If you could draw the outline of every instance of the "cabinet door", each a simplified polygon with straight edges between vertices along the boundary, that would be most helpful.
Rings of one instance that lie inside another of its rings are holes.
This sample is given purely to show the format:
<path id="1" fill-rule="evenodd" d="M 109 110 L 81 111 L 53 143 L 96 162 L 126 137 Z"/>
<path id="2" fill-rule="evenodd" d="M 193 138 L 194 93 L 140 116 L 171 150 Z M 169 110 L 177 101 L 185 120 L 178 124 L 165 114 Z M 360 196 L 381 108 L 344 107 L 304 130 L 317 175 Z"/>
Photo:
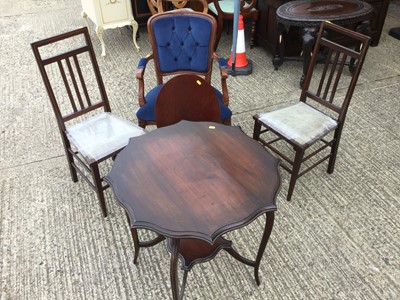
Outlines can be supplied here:
<path id="1" fill-rule="evenodd" d="M 104 24 L 118 22 L 127 20 L 129 19 L 128 8 L 128 0 L 98 0 L 100 1 L 100 5 L 102 16 L 103 25 Z"/>

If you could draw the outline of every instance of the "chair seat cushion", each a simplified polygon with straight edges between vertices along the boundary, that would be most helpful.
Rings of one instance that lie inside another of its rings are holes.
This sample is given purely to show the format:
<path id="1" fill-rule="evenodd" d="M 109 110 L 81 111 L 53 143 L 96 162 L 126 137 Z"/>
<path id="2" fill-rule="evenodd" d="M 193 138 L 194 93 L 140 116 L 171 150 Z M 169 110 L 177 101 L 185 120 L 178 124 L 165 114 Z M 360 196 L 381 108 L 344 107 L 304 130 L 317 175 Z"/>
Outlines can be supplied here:
<path id="1" fill-rule="evenodd" d="M 69 140 L 79 153 L 81 153 L 89 163 L 103 158 L 121 149 L 127 145 L 130 138 L 144 134 L 145 132 L 142 128 L 130 122 L 112 114 L 111 113 L 103 112 L 75 125 L 68 127 L 66 133 Z"/>
<path id="2" fill-rule="evenodd" d="M 157 97 L 163 85 L 163 84 L 157 86 L 147 93 L 145 97 L 146 101 L 146 104 L 138 109 L 136 113 L 137 118 L 144 121 L 155 121 L 155 105 Z M 232 111 L 223 103 L 222 98 L 222 94 L 220 91 L 213 87 L 214 90 L 217 95 L 220 105 L 220 117 L 221 121 L 230 119 L 232 115 Z"/>
<path id="3" fill-rule="evenodd" d="M 234 12 L 234 0 L 220 0 L 219 3 L 221 9 L 224 13 L 233 14 Z M 208 9 L 214 13 L 216 15 L 218 15 L 218 12 L 213 2 L 212 2 L 208 4 Z M 256 9 L 252 7 L 251 11 L 256 11 Z M 245 4 L 244 8 L 246 8 L 247 5 Z"/>
<path id="4" fill-rule="evenodd" d="M 298 102 L 298 103 L 270 112 L 259 114 L 259 120 L 267 126 L 288 139 L 296 142 L 301 145 L 310 145 L 337 127 L 337 121 L 336 121 L 327 115 L 317 110 L 303 102 Z"/>

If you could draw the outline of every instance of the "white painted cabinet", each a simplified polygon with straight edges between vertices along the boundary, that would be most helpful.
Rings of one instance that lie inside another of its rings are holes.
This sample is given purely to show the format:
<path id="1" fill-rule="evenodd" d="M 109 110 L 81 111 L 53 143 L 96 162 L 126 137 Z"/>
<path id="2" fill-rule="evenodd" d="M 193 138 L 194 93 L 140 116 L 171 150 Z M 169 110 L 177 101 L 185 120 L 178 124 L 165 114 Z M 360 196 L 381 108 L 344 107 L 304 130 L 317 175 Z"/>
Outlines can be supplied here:
<path id="1" fill-rule="evenodd" d="M 137 50 L 139 50 L 136 40 L 136 36 L 138 28 L 138 24 L 133 18 L 130 0 L 81 0 L 82 4 L 82 16 L 88 28 L 87 16 L 96 24 L 96 33 L 100 40 L 102 48 L 102 56 L 105 56 L 105 44 L 102 35 L 104 30 L 131 25 L 133 29 L 133 34 L 132 36 L 133 42 Z"/>

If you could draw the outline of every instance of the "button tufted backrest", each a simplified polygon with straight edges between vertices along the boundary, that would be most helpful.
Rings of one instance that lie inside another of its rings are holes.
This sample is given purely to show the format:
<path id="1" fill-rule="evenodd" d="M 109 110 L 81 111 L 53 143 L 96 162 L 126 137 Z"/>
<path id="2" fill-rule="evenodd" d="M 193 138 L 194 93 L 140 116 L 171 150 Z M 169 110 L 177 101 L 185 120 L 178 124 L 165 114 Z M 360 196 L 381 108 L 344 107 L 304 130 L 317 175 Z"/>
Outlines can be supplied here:
<path id="1" fill-rule="evenodd" d="M 148 29 L 153 50 L 156 71 L 165 74 L 186 71 L 206 74 L 211 72 L 211 67 L 216 28 L 215 20 L 211 16 L 200 13 L 183 10 L 175 10 L 169 12 L 161 13 L 153 16 L 148 23 Z"/>

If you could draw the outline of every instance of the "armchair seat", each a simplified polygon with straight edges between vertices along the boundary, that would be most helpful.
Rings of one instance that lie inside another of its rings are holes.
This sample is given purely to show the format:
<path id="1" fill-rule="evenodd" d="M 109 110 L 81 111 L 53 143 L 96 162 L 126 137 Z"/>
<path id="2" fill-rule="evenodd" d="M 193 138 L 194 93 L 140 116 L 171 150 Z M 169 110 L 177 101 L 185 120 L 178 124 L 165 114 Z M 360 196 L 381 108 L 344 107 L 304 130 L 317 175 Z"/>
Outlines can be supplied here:
<path id="1" fill-rule="evenodd" d="M 125 147 L 128 143 L 130 138 L 145 134 L 144 130 L 138 126 L 113 114 L 107 112 L 103 112 L 75 125 L 68 127 L 66 131 L 67 136 L 71 143 L 75 146 L 79 153 L 89 161 L 96 161 L 108 156 L 116 151 Z"/>
<path id="2" fill-rule="evenodd" d="M 155 122 L 155 106 L 158 95 L 160 91 L 164 84 L 160 84 L 147 93 L 145 97 L 146 103 L 144 106 L 140 107 L 136 113 L 137 118 L 148 122 Z M 223 102 L 222 98 L 222 93 L 217 89 L 213 87 L 214 90 L 217 96 L 219 101 L 220 113 L 220 117 L 222 124 L 226 120 L 231 120 L 232 112 Z"/>
<path id="3" fill-rule="evenodd" d="M 262 123 L 287 139 L 302 145 L 307 145 L 312 144 L 328 133 L 336 128 L 338 123 L 329 116 L 317 110 L 303 102 L 297 102 L 297 103 L 271 112 L 260 114 L 258 118 Z"/>

